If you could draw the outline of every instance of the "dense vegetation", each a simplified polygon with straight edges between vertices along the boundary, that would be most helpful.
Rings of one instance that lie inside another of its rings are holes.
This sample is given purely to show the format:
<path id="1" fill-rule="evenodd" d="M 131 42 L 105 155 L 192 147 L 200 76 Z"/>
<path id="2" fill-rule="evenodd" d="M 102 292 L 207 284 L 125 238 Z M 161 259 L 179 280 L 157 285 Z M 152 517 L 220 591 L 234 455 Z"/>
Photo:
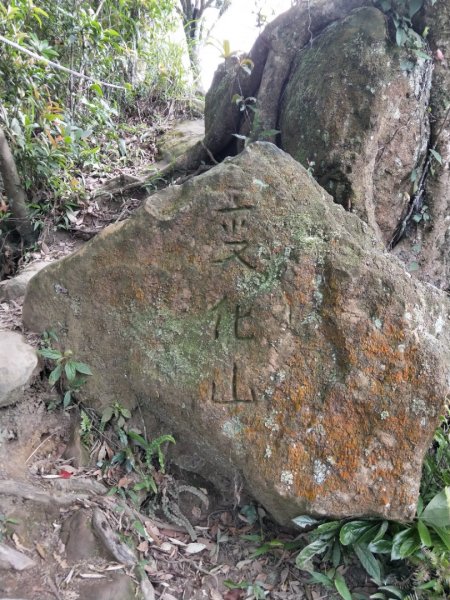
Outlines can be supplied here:
<path id="1" fill-rule="evenodd" d="M 30 0 L 3 0 L 0 4 L 0 126 L 13 154 L 22 185 L 27 195 L 34 228 L 41 227 L 46 214 L 51 213 L 64 222 L 65 213 L 83 196 L 83 179 L 80 172 L 85 174 L 98 165 L 112 160 L 124 162 L 127 151 L 117 124 L 130 119 L 140 105 L 145 105 L 147 125 L 151 125 L 164 103 L 176 101 L 186 96 L 188 85 L 188 74 L 183 66 L 183 47 L 174 41 L 173 33 L 179 25 L 179 18 L 175 9 L 176 0 L 62 0 L 57 2 L 42 0 L 36 5 Z M 16 229 L 17 221 L 11 218 L 12 204 L 3 199 L 0 210 L 3 235 Z"/>

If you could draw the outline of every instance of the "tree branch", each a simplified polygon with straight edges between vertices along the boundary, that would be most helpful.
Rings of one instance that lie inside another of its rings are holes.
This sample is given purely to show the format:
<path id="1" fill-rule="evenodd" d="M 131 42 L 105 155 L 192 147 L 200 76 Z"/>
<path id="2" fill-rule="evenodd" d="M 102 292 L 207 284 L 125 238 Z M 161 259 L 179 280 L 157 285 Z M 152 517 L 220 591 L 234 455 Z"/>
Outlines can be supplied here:
<path id="1" fill-rule="evenodd" d="M 63 66 L 37 54 L 18 44 L 7 39 L 0 35 L 0 41 L 24 53 L 61 71 L 66 72 L 75 76 L 81 78 L 98 83 L 106 87 L 117 89 L 125 90 L 125 87 L 122 86 L 101 81 L 96 78 L 79 73 Z"/>
<path id="2" fill-rule="evenodd" d="M 27 196 L 21 184 L 20 178 L 17 171 L 16 165 L 3 129 L 0 126 L 0 174 L 2 178 L 4 188 L 8 201 L 12 216 L 11 220 L 14 224 L 17 231 L 18 231 L 25 246 L 30 246 L 34 241 L 33 228 L 28 214 L 27 203 Z"/>

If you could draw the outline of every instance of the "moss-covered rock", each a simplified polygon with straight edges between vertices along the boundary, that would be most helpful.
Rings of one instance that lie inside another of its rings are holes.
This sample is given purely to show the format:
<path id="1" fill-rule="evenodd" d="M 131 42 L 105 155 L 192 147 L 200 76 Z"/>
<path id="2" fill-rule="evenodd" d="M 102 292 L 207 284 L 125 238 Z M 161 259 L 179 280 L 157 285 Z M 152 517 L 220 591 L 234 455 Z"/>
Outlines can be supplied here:
<path id="1" fill-rule="evenodd" d="M 448 390 L 449 338 L 447 316 L 449 305 L 445 295 L 411 280 L 398 263 L 385 254 L 369 228 L 358 217 L 344 211 L 318 186 L 299 163 L 271 144 L 259 143 L 249 146 L 241 155 L 184 184 L 157 193 L 129 220 L 109 227 L 79 252 L 41 271 L 29 284 L 23 311 L 25 325 L 35 330 L 55 329 L 63 345 L 92 368 L 93 375 L 82 390 L 83 398 L 98 407 L 117 402 L 141 406 L 145 415 L 156 415 L 196 456 L 213 464 L 219 476 L 242 476 L 246 489 L 282 523 L 303 512 L 340 516 L 377 515 L 401 520 L 414 516 L 423 455 L 429 444 Z"/>
<path id="2" fill-rule="evenodd" d="M 385 15 L 374 7 L 364 7 L 353 12 L 347 18 L 332 25 L 315 40 L 312 47 L 306 47 L 299 53 L 286 88 L 280 114 L 281 147 L 306 166 L 314 162 L 314 175 L 338 203 L 357 214 L 381 233 L 385 241 L 390 240 L 407 204 L 408 195 L 411 191 L 411 172 L 420 166 L 426 152 L 429 137 L 428 102 L 431 77 L 431 62 L 422 60 L 411 62 L 405 49 L 400 49 L 390 42 Z"/>

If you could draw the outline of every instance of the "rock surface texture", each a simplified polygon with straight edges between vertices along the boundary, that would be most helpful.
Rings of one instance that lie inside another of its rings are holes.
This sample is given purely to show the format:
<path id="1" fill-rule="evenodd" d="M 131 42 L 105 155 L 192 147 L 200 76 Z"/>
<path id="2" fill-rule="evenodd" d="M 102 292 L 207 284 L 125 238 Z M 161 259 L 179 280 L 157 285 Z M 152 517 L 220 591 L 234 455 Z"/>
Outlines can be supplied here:
<path id="1" fill-rule="evenodd" d="M 305 166 L 314 162 L 314 177 L 338 202 L 370 224 L 386 243 L 390 241 L 405 209 L 405 197 L 411 190 L 410 176 L 414 169 L 419 170 L 426 155 L 429 136 L 429 118 L 428 107 L 432 68 L 431 61 L 410 62 L 406 48 L 399 48 L 390 42 L 386 16 L 374 7 L 365 7 L 354 11 L 346 18 L 329 27 L 298 55 L 289 78 L 280 112 L 281 147 Z"/>
<path id="2" fill-rule="evenodd" d="M 26 326 L 38 332 L 53 327 L 65 346 L 90 365 L 94 373 L 83 390 L 86 399 L 97 405 L 126 400 L 161 418 L 168 432 L 191 445 L 192 453 L 215 464 L 218 474 L 241 475 L 246 489 L 282 523 L 304 512 L 333 516 L 378 515 L 396 519 L 410 519 L 414 515 L 423 456 L 431 440 L 448 391 L 449 367 L 448 301 L 444 293 L 413 280 L 395 259 L 386 255 L 373 233 L 359 218 L 342 210 L 309 176 L 300 164 L 270 143 L 257 143 L 201 176 L 153 195 L 131 219 L 109 227 L 79 252 L 41 271 L 29 284 L 23 311 Z"/>
<path id="3" fill-rule="evenodd" d="M 0 282 L 0 301 L 6 300 L 7 301 L 15 300 L 24 295 L 28 284 L 32 277 L 43 268 L 49 264 L 43 261 L 36 261 L 25 268 L 20 274 L 13 278 Z"/>
<path id="4" fill-rule="evenodd" d="M 38 364 L 38 358 L 34 348 L 27 344 L 22 335 L 12 332 L 0 332 L 0 407 L 7 406 L 16 402 L 22 397 L 24 389 L 29 385 L 36 372 Z"/>

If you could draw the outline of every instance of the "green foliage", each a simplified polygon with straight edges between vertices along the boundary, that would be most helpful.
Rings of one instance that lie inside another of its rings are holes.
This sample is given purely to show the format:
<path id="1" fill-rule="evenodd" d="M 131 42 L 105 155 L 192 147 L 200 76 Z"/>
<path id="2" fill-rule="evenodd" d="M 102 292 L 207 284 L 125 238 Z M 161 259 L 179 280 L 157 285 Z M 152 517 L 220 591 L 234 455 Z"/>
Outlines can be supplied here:
<path id="1" fill-rule="evenodd" d="M 137 475 L 137 480 L 131 488 L 126 489 L 116 486 L 109 490 L 111 494 L 118 494 L 125 498 L 129 498 L 137 505 L 141 504 L 138 493 L 143 491 L 147 493 L 156 495 L 158 491 L 155 475 L 157 471 L 163 475 L 165 471 L 165 459 L 162 446 L 167 443 L 176 443 L 172 435 L 163 435 L 153 440 L 149 441 L 139 433 L 128 428 L 127 422 L 132 416 L 130 410 L 117 402 L 103 410 L 99 429 L 103 432 L 107 424 L 112 425 L 115 429 L 120 446 L 109 463 L 105 463 L 101 465 L 104 470 L 110 467 L 121 466 L 127 474 L 133 472 Z M 156 465 L 153 463 L 156 458 Z"/>
<path id="2" fill-rule="evenodd" d="M 450 589 L 450 443 L 447 431 L 447 423 L 445 419 L 442 427 L 436 432 L 433 445 L 424 462 L 422 483 L 416 518 L 412 523 L 401 523 L 376 519 L 366 519 L 322 522 L 307 515 L 298 517 L 294 521 L 300 528 L 313 528 L 307 535 L 308 544 L 296 556 L 296 567 L 310 573 L 312 582 L 321 584 L 330 589 L 334 588 L 344 600 L 350 600 L 354 597 L 348 588 L 341 570 L 342 566 L 357 558 L 362 567 L 379 590 L 370 597 L 379 600 L 418 598 L 431 599 L 448 597 Z M 317 571 L 318 563 L 322 568 Z"/>
<path id="3" fill-rule="evenodd" d="M 80 415 L 81 420 L 80 421 L 80 436 L 82 443 L 88 446 L 91 440 L 91 436 L 92 432 L 93 424 L 91 419 L 85 410 L 81 410 Z"/>
<path id="4" fill-rule="evenodd" d="M 0 542 L 2 542 L 14 532 L 11 526 L 20 523 L 16 519 L 10 518 L 0 512 Z"/>
<path id="5" fill-rule="evenodd" d="M 85 363 L 78 361 L 74 358 L 72 350 L 67 350 L 63 352 L 50 346 L 39 349 L 38 353 L 43 357 L 54 363 L 54 367 L 50 372 L 48 380 L 51 386 L 56 386 L 63 395 L 63 407 L 66 408 L 72 403 L 73 395 L 80 387 L 86 383 L 86 376 L 92 375 L 90 367 Z"/>
<path id="6" fill-rule="evenodd" d="M 4 127 L 17 164 L 22 183 L 29 196 L 36 227 L 41 227 L 46 215 L 60 216 L 63 225 L 68 226 L 67 204 L 72 201 L 75 207 L 84 192 L 79 170 L 88 170 L 100 162 L 103 153 L 109 152 L 110 144 L 121 145 L 114 123 L 123 110 L 133 105 L 137 95 L 158 98 L 178 98 L 185 92 L 186 84 L 182 63 L 182 49 L 172 41 L 170 34 L 176 23 L 175 0 L 107 0 L 103 2 L 84 0 L 74 3 L 68 0 L 40 0 L 38 7 L 32 0 L 12 0 L 0 3 L 0 35 L 27 51 L 82 75 L 81 77 L 60 70 L 4 42 L 0 56 L 0 125 Z M 105 129 L 109 143 L 104 145 Z"/>
<path id="7" fill-rule="evenodd" d="M 426 53 L 426 46 L 424 36 L 415 31 L 413 25 L 413 19 L 423 8 L 426 0 L 379 0 L 376 4 L 391 18 L 395 29 L 395 41 L 397 46 L 408 48 L 417 59 L 424 60 L 429 60 L 430 56 Z M 431 4 L 434 4 L 436 0 L 431 0 Z"/>

